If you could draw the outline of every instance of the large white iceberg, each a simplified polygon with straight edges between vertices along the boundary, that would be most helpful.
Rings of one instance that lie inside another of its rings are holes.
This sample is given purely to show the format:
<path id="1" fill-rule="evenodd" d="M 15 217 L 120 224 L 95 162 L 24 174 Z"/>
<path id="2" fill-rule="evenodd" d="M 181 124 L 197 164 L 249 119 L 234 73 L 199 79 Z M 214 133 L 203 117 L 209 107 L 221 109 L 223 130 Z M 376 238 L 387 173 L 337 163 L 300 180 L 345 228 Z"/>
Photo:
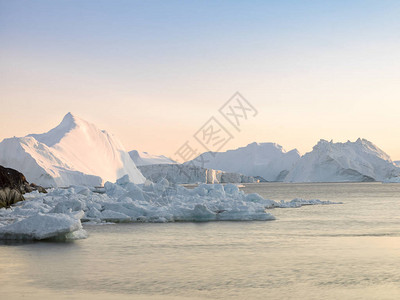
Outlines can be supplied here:
<path id="1" fill-rule="evenodd" d="M 394 164 L 387 154 L 372 143 L 364 139 L 359 139 L 354 142 L 336 143 L 320 140 L 311 152 L 305 154 L 294 166 L 284 180 L 290 182 L 335 182 L 358 181 L 385 181 L 389 179 L 400 175 L 400 168 Z"/>
<path id="2" fill-rule="evenodd" d="M 25 137 L 4 139 L 0 144 L 0 165 L 16 169 L 23 173 L 29 181 L 46 187 L 65 186 L 76 184 L 91 186 L 97 186 L 107 181 L 114 181 L 127 173 L 135 183 L 143 183 L 145 179 L 133 162 L 118 139 L 88 122 L 68 113 L 58 126 L 46 133 L 40 134 L 32 134 Z"/>
<path id="3" fill-rule="evenodd" d="M 246 194 L 233 184 L 202 184 L 193 189 L 188 189 L 178 185 L 170 185 L 165 179 L 156 184 L 148 181 L 144 184 L 135 184 L 129 181 L 129 176 L 124 176 L 115 183 L 107 182 L 101 190 L 80 186 L 73 186 L 66 189 L 57 188 L 50 190 L 48 194 L 41 194 L 34 192 L 26 195 L 27 201 L 20 202 L 8 209 L 0 209 L 0 238 L 7 239 L 29 238 L 34 239 L 61 238 L 73 238 L 86 237 L 80 222 L 100 223 L 105 222 L 177 222 L 230 221 L 263 221 L 276 219 L 265 209 L 279 207 L 298 207 L 303 205 L 326 204 L 333 203 L 328 201 L 295 199 L 287 202 L 283 201 L 279 202 L 263 198 L 257 194 Z"/>
<path id="4" fill-rule="evenodd" d="M 286 152 L 280 145 L 273 143 L 252 143 L 244 147 L 224 152 L 206 152 L 202 154 L 195 159 L 186 163 L 188 165 L 196 165 L 204 168 L 208 168 L 230 172 L 243 174 L 249 176 L 259 176 L 268 181 L 282 181 L 293 166 L 300 158 L 300 154 L 296 149 Z"/>
<path id="5" fill-rule="evenodd" d="M 392 160 L 385 152 L 369 141 L 364 139 L 359 139 L 355 142 L 335 143 L 321 140 L 314 146 L 312 151 L 300 157 L 296 149 L 287 152 L 279 145 L 272 143 L 253 143 L 237 149 L 224 152 L 207 152 L 202 154 L 195 159 L 184 164 L 193 165 L 225 171 L 239 173 L 254 177 L 259 176 L 268 181 L 303 182 L 328 182 L 373 181 L 400 182 L 400 163 Z"/>

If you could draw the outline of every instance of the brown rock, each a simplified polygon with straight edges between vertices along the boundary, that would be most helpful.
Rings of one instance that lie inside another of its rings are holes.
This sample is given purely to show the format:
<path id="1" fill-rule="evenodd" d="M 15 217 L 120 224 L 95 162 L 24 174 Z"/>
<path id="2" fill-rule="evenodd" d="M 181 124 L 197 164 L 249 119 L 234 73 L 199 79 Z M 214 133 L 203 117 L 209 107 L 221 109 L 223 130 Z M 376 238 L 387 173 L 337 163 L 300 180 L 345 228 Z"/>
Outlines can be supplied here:
<path id="1" fill-rule="evenodd" d="M 37 190 L 40 192 L 46 193 L 46 191 L 43 187 L 33 184 L 29 185 L 24 175 L 16 170 L 10 168 L 6 168 L 0 165 L 0 207 L 8 207 L 13 204 L 25 200 L 23 194 L 27 192 L 32 192 L 33 190 Z"/>

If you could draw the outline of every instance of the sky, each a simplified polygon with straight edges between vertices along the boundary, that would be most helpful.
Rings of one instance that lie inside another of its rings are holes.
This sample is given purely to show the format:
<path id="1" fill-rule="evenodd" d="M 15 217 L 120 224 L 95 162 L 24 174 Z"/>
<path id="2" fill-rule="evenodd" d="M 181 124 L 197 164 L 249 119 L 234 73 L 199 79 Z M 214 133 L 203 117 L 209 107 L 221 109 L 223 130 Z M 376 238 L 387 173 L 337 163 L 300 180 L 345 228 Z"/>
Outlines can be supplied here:
<path id="1" fill-rule="evenodd" d="M 58 0 L 38 1 L 0 0 L 0 139 L 45 132 L 57 125 L 66 113 L 71 112 L 118 136 L 126 148 L 171 156 L 188 140 L 201 152 L 202 146 L 192 138 L 212 116 L 233 136 L 221 150 L 237 148 L 252 142 L 276 142 L 288 150 L 296 148 L 302 153 L 308 152 L 321 139 L 343 142 L 361 137 L 372 141 L 396 160 L 400 159 L 400 1 L 206 1 L 146 1 Z M 240 92 L 257 111 L 257 115 L 242 119 L 239 132 L 218 111 L 236 92 Z"/>

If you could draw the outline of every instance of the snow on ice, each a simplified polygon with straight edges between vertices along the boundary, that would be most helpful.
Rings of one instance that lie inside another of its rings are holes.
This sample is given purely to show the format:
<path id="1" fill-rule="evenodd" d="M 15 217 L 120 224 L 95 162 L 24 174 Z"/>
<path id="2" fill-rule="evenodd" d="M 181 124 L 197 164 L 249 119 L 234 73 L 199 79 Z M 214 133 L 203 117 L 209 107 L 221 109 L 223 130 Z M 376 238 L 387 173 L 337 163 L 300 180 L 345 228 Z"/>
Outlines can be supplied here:
<path id="1" fill-rule="evenodd" d="M 133 150 L 129 152 L 129 154 L 136 166 L 144 166 L 162 164 L 177 164 L 177 162 L 163 155 L 154 155 L 147 152 L 140 152 L 136 150 Z"/>
<path id="2" fill-rule="evenodd" d="M 67 186 L 75 184 L 80 184 L 88 186 L 97 186 L 107 181 L 114 181 L 127 173 L 135 183 L 142 183 L 146 180 L 137 168 L 119 140 L 112 135 L 90 123 L 68 112 L 59 125 L 46 133 L 40 134 L 32 134 L 24 137 L 4 139 L 0 144 L 0 164 L 20 171 L 25 175 L 28 181 L 47 187 Z"/>
<path id="3" fill-rule="evenodd" d="M 249 176 L 259 176 L 268 181 L 283 181 L 286 175 L 300 158 L 300 154 L 296 149 L 286 152 L 280 145 L 273 143 L 251 143 L 245 147 L 241 147 L 237 149 L 224 152 L 206 152 L 186 164 L 193 164 L 197 166 L 230 172 L 243 174 Z"/>
<path id="4" fill-rule="evenodd" d="M 307 153 L 301 157 L 296 149 L 286 152 L 281 146 L 271 143 L 253 143 L 238 149 L 215 153 L 208 152 L 204 153 L 189 163 L 219 170 L 239 173 L 251 176 L 260 176 L 269 181 L 300 182 L 354 182 L 371 181 L 400 182 L 400 163 L 392 161 L 386 153 L 371 142 L 365 139 L 359 139 L 355 142 L 337 143 L 321 140 L 314 146 L 312 151 Z"/>
<path id="5" fill-rule="evenodd" d="M 229 221 L 263 221 L 276 219 L 265 209 L 280 207 L 284 208 L 320 204 L 333 204 L 328 201 L 295 199 L 287 202 L 283 201 L 279 202 L 263 198 L 257 194 L 246 194 L 233 184 L 202 184 L 193 189 L 188 189 L 182 186 L 169 184 L 166 179 L 158 183 L 147 181 L 143 184 L 136 184 L 130 181 L 127 174 L 115 183 L 107 182 L 102 189 L 98 189 L 81 186 L 72 186 L 65 189 L 59 188 L 51 189 L 48 194 L 40 194 L 36 192 L 25 195 L 27 200 L 7 209 L 0 209 L 0 239 L 73 239 L 87 237 L 81 223 L 100 224 L 107 222 L 180 222 Z"/>
<path id="6" fill-rule="evenodd" d="M 354 142 L 349 141 L 345 143 L 336 143 L 320 140 L 313 150 L 301 157 L 301 158 L 290 171 L 284 181 L 293 182 L 321 182 L 372 181 L 385 181 L 389 179 L 400 175 L 400 168 L 396 166 L 387 154 L 369 141 L 364 139 L 359 139 Z"/>

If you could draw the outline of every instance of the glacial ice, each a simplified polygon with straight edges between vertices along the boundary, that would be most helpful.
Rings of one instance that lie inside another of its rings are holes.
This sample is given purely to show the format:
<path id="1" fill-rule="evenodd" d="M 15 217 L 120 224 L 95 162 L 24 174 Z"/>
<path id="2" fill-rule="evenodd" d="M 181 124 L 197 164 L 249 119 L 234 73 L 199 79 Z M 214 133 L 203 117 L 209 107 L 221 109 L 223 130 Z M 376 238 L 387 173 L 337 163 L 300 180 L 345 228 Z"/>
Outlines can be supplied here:
<path id="1" fill-rule="evenodd" d="M 400 183 L 400 176 L 396 176 L 398 177 L 393 177 L 385 179 L 383 182 L 384 183 Z"/>
<path id="2" fill-rule="evenodd" d="M 359 139 L 355 142 L 337 143 L 320 140 L 311 152 L 307 153 L 295 164 L 286 177 L 284 181 L 291 182 L 326 182 L 367 181 L 386 181 L 387 179 L 400 176 L 400 168 L 394 164 L 389 155 L 368 140 L 363 139 Z"/>
<path id="3" fill-rule="evenodd" d="M 18 209 L 15 213 L 11 213 L 7 221 L 9 221 L 14 218 L 15 220 L 13 223 L 0 227 L 0 239 L 32 239 L 39 240 L 51 238 L 58 238 L 62 239 L 67 238 L 81 238 L 85 237 L 80 219 L 84 215 L 84 211 L 79 211 L 74 214 L 70 213 L 53 213 L 49 212 L 45 213 L 37 212 L 31 215 L 31 211 L 26 212 L 26 215 L 18 215 Z"/>
<path id="4" fill-rule="evenodd" d="M 107 181 L 114 181 L 127 173 L 135 183 L 142 183 L 146 180 L 137 168 L 121 143 L 116 137 L 88 122 L 68 112 L 58 126 L 43 134 L 31 134 L 25 137 L 12 138 L 4 139 L 0 144 L 0 165 L 15 169 L 23 173 L 29 181 L 47 187 L 69 186 L 75 184 L 80 184 L 88 186 L 97 186 Z"/>
<path id="5" fill-rule="evenodd" d="M 380 181 L 399 182 L 400 172 L 400 162 L 392 161 L 389 155 L 368 140 L 359 139 L 354 142 L 338 143 L 321 140 L 314 146 L 312 151 L 307 153 L 301 157 L 296 149 L 286 152 L 280 145 L 269 143 L 253 143 L 241 148 L 216 153 L 206 152 L 186 164 L 191 164 L 224 171 L 240 173 L 251 176 L 260 176 L 269 181 L 300 182 L 347 182 Z"/>
<path id="6" fill-rule="evenodd" d="M 185 164 L 198 166 L 227 172 L 243 174 L 249 176 L 260 176 L 268 181 L 283 181 L 286 175 L 300 158 L 300 155 L 296 148 L 286 153 L 283 147 L 275 143 L 256 143 L 254 142 L 244 147 L 224 152 L 205 152 L 193 160 L 185 163 Z"/>
<path id="7" fill-rule="evenodd" d="M 150 180 L 156 182 L 164 178 L 168 180 L 170 183 L 185 184 L 210 183 L 210 184 L 217 183 L 252 183 L 256 182 L 254 177 L 244 175 L 206 168 L 203 168 L 199 166 L 180 164 L 154 164 L 148 165 L 138 166 L 138 168 L 145 177 Z"/>
<path id="8" fill-rule="evenodd" d="M 201 184 L 193 189 L 189 189 L 182 186 L 169 184 L 168 180 L 163 180 L 158 183 L 147 181 L 143 184 L 132 184 L 127 174 L 115 183 L 107 182 L 102 189 L 89 188 L 84 186 L 72 186 L 68 188 L 52 188 L 46 195 L 35 192 L 26 195 L 27 201 L 20 202 L 8 209 L 0 209 L 0 239 L 34 239 L 38 240 L 52 238 L 63 239 L 82 238 L 86 236 L 81 223 L 100 224 L 107 222 L 193 222 L 216 221 L 258 221 L 275 220 L 274 216 L 265 209 L 279 207 L 284 208 L 320 204 L 333 204 L 328 201 L 295 199 L 291 201 L 284 201 L 278 202 L 263 198 L 257 194 L 246 194 L 233 184 Z"/>
<path id="9" fill-rule="evenodd" d="M 140 166 L 145 166 L 159 164 L 177 164 L 177 162 L 163 155 L 157 155 L 151 154 L 147 152 L 142 152 L 135 150 L 133 150 L 128 152 L 131 158 L 137 167 Z"/>

